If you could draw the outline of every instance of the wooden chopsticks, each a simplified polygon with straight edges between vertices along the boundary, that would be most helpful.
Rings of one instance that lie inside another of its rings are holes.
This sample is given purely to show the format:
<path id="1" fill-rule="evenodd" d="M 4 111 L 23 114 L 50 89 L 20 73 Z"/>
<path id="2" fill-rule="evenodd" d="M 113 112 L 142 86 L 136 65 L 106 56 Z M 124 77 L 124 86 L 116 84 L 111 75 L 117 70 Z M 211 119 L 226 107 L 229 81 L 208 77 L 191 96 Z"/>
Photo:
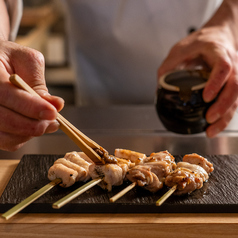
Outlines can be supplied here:
<path id="1" fill-rule="evenodd" d="M 97 149 L 105 151 L 105 149 L 104 149 L 84 134 L 74 126 L 60 114 L 58 112 L 57 119 L 57 120 L 60 124 L 60 129 L 71 139 L 72 139 L 75 144 L 91 159 L 96 163 L 105 163 L 103 159 L 100 156 L 95 150 L 96 149 Z M 36 96 L 40 97 L 24 80 L 14 73 L 13 75 L 11 75 L 9 79 L 11 83 L 20 88 L 23 89 L 33 95 Z"/>

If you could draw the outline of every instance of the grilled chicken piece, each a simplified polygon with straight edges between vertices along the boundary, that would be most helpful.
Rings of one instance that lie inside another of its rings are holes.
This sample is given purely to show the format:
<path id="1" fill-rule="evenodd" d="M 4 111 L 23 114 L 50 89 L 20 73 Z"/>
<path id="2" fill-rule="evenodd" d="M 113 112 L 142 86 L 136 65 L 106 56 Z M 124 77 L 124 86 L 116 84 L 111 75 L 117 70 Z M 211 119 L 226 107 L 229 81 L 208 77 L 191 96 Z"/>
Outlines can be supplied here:
<path id="1" fill-rule="evenodd" d="M 54 163 L 55 164 L 61 164 L 67 167 L 76 171 L 77 171 L 78 175 L 76 178 L 76 182 L 79 181 L 84 181 L 84 179 L 85 179 L 88 172 L 87 170 L 86 172 L 86 169 L 82 167 L 77 164 L 65 159 L 66 158 L 59 158 L 61 159 L 57 159 Z"/>
<path id="2" fill-rule="evenodd" d="M 79 176 L 82 176 L 77 180 L 80 181 L 84 181 L 84 182 L 90 179 L 89 170 L 89 166 L 94 163 L 84 152 L 77 152 L 73 151 L 75 152 L 70 152 L 65 154 L 64 158 L 69 161 L 81 167 L 83 171 L 84 168 L 85 173 L 84 177 L 82 173 L 79 173 Z"/>
<path id="3" fill-rule="evenodd" d="M 64 158 L 68 159 L 68 160 L 72 161 L 73 158 L 77 158 L 79 157 L 81 158 L 86 162 L 90 164 L 94 163 L 84 152 L 80 152 L 72 151 L 74 152 L 69 152 L 65 154 Z"/>
<path id="4" fill-rule="evenodd" d="M 193 154 L 188 154 L 183 157 L 183 161 L 186 162 L 193 164 L 199 165 L 200 166 L 204 169 L 205 169 L 208 174 L 212 172 L 214 169 L 213 164 L 211 163 L 205 158 L 195 153 L 191 153 Z"/>
<path id="5" fill-rule="evenodd" d="M 135 166 L 135 163 L 134 163 L 127 159 L 123 159 L 121 158 L 115 157 L 117 161 L 117 165 L 118 164 L 122 165 L 120 164 L 125 164 L 129 167 L 127 168 L 131 168 Z"/>
<path id="6" fill-rule="evenodd" d="M 200 176 L 203 180 L 204 182 L 208 180 L 209 177 L 206 171 L 200 166 L 195 164 L 191 164 L 186 162 L 181 162 L 177 163 L 177 168 L 180 168 L 181 167 L 189 169 L 194 172 L 200 175 Z"/>
<path id="7" fill-rule="evenodd" d="M 102 188 L 108 191 L 110 191 L 112 190 L 112 186 L 118 186 L 122 184 L 126 174 L 128 168 L 127 164 L 123 163 L 119 163 L 117 164 L 110 164 L 98 165 L 94 164 L 89 167 L 89 173 L 92 178 L 93 179 L 101 177 L 103 179 L 102 180 L 98 185 Z"/>
<path id="8" fill-rule="evenodd" d="M 54 163 L 50 168 L 48 172 L 48 178 L 51 180 L 55 180 L 53 179 L 58 178 L 62 179 L 62 184 L 59 185 L 63 187 L 68 187 L 74 184 L 75 182 L 80 181 L 86 181 L 90 178 L 89 171 L 89 167 L 93 162 L 82 152 L 69 152 L 71 153 L 66 153 L 66 155 L 62 158 L 57 159 Z"/>
<path id="9" fill-rule="evenodd" d="M 134 163 L 139 164 L 137 163 L 143 162 L 143 161 L 146 157 L 146 155 L 145 154 L 130 150 L 125 149 L 121 149 L 117 148 L 119 149 L 115 149 L 114 155 L 117 157 L 129 160 Z"/>
<path id="10" fill-rule="evenodd" d="M 167 176 L 165 180 L 165 184 L 169 187 L 174 187 L 172 186 L 177 185 L 177 190 L 173 193 L 176 195 L 181 195 L 193 192 L 194 190 L 199 189 L 203 186 L 203 180 L 198 173 L 194 172 L 191 170 L 186 168 L 180 167 L 175 170 L 169 175 Z"/>
<path id="11" fill-rule="evenodd" d="M 169 165 L 170 163 L 170 167 L 171 171 L 175 169 L 176 167 L 175 158 L 166 150 L 167 151 L 163 151 L 155 153 L 151 153 L 149 157 L 147 157 L 144 161 L 144 163 L 160 161 L 166 161 Z"/>
<path id="12" fill-rule="evenodd" d="M 165 161 L 157 161 L 153 162 L 148 162 L 143 164 L 143 166 L 146 166 L 150 168 L 151 172 L 153 172 L 158 178 L 161 182 L 164 182 L 165 178 L 170 174 L 171 170 L 171 165 Z"/>
<path id="13" fill-rule="evenodd" d="M 78 175 L 78 173 L 77 171 L 66 166 L 62 164 L 57 164 L 57 163 L 50 167 L 50 168 L 48 171 L 48 177 L 51 181 L 57 178 L 60 178 L 62 181 L 63 182 L 59 185 L 63 187 L 68 187 L 72 185 L 76 182 L 76 179 Z"/>
<path id="14" fill-rule="evenodd" d="M 126 177 L 126 178 L 132 182 L 136 182 L 138 186 L 140 186 L 148 190 L 153 193 L 157 192 L 157 191 L 163 187 L 163 184 L 156 175 L 156 174 L 152 172 L 150 167 L 148 166 L 140 165 L 136 165 L 136 166 L 132 168 L 127 172 Z"/>

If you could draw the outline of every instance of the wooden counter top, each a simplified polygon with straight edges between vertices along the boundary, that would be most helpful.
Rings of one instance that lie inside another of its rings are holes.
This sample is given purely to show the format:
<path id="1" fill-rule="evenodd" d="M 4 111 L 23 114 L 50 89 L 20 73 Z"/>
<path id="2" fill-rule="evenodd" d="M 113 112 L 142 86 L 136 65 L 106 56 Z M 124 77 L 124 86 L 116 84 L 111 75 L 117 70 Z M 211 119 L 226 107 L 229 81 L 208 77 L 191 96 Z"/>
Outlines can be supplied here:
<path id="1" fill-rule="evenodd" d="M 182 237 L 225 237 L 236 237 L 238 233 L 238 213 L 228 214 L 141 214 L 26 214 L 21 213 L 16 215 L 8 221 L 0 218 L 0 238 L 23 237 L 58 237 L 56 238 L 65 237 L 69 238 L 76 237 L 137 237 L 161 237 L 178 237 L 178 234 L 182 234 Z M 0 193 L 1 195 L 17 165 L 20 160 L 0 160 Z"/>

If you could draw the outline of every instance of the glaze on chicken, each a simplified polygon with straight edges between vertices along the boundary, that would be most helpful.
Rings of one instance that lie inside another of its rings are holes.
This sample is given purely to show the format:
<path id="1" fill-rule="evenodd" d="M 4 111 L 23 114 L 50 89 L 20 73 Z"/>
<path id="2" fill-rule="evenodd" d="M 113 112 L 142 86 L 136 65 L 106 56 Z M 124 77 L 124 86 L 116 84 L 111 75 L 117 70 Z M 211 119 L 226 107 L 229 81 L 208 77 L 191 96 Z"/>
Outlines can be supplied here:
<path id="1" fill-rule="evenodd" d="M 170 169 L 171 171 L 175 169 L 176 167 L 175 158 L 166 150 L 167 151 L 163 151 L 155 153 L 151 153 L 150 156 L 145 159 L 144 158 L 144 163 L 153 162 L 163 161 L 167 162 L 170 166 Z"/>
<path id="2" fill-rule="evenodd" d="M 180 168 L 181 167 L 189 169 L 194 172 L 198 174 L 199 174 L 199 175 L 203 180 L 205 182 L 207 181 L 209 177 L 207 173 L 202 167 L 198 165 L 185 162 L 178 162 L 177 164 L 177 168 Z"/>
<path id="3" fill-rule="evenodd" d="M 134 151 L 129 150 L 125 149 L 123 149 L 117 148 L 119 149 L 115 149 L 114 154 L 117 157 L 122 158 L 128 160 L 129 160 L 134 163 L 137 164 L 141 163 L 142 162 L 143 162 L 146 157 L 146 155 L 145 154 Z"/>
<path id="4" fill-rule="evenodd" d="M 138 186 L 140 186 L 153 193 L 157 192 L 159 190 L 163 187 L 163 182 L 159 180 L 155 173 L 152 172 L 150 167 L 148 166 L 141 165 L 137 165 L 127 171 L 126 178 L 132 182 L 136 182 Z"/>
<path id="5" fill-rule="evenodd" d="M 166 177 L 165 181 L 165 185 L 169 186 L 167 187 L 172 187 L 177 184 L 177 188 L 175 192 L 174 193 L 175 195 L 179 195 L 188 194 L 192 192 L 197 189 L 201 188 L 203 185 L 203 180 L 198 173 L 194 172 L 191 170 L 186 168 L 180 167 L 179 167 Z"/>
<path id="6" fill-rule="evenodd" d="M 211 173 L 214 169 L 212 163 L 211 163 L 205 158 L 195 153 L 191 154 L 188 154 L 183 157 L 183 162 L 181 162 L 177 163 L 176 170 L 172 172 L 169 176 L 167 176 L 165 180 L 165 184 L 170 187 L 177 185 L 177 189 L 174 194 L 179 195 L 190 193 L 197 189 L 199 189 L 203 186 L 203 182 L 205 182 L 209 179 L 208 173 Z"/>
<path id="7" fill-rule="evenodd" d="M 208 174 L 212 172 L 214 169 L 213 164 L 211 163 L 205 158 L 195 153 L 191 153 L 193 154 L 188 154 L 183 157 L 183 161 L 186 162 L 193 164 L 199 165 L 200 166 L 204 169 L 205 169 Z"/>

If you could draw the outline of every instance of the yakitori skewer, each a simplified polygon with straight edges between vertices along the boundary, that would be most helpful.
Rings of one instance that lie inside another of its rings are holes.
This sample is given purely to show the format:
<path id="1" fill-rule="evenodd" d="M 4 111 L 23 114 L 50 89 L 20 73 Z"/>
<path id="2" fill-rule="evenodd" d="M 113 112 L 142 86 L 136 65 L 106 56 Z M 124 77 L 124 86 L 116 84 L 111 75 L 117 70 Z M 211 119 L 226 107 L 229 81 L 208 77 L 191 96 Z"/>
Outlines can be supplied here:
<path id="1" fill-rule="evenodd" d="M 169 191 L 162 196 L 156 203 L 157 206 L 159 206 L 174 193 L 178 195 L 188 194 L 202 187 L 204 182 L 205 182 L 209 179 L 209 175 L 214 169 L 213 164 L 211 163 L 205 158 L 195 153 L 191 153 L 193 154 L 188 154 L 183 157 L 183 162 L 178 162 L 175 170 L 168 175 L 165 180 L 165 184 L 169 187 L 173 187 Z"/>

